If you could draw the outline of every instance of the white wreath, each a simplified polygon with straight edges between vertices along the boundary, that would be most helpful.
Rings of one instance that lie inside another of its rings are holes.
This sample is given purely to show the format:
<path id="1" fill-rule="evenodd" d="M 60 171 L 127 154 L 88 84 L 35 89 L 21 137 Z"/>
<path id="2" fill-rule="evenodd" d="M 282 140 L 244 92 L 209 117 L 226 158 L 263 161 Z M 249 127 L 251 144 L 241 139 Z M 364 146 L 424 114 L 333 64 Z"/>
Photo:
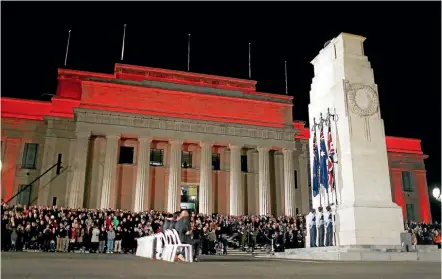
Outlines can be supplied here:
<path id="1" fill-rule="evenodd" d="M 348 103 L 352 111 L 356 114 L 362 116 L 370 116 L 374 115 L 377 111 L 379 106 L 379 100 L 375 90 L 370 86 L 360 83 L 353 84 L 348 84 L 347 91 L 348 99 Z M 369 99 L 369 103 L 367 108 L 362 108 L 357 104 L 356 99 L 356 92 L 360 90 L 364 90 L 363 91 L 368 94 Z"/>

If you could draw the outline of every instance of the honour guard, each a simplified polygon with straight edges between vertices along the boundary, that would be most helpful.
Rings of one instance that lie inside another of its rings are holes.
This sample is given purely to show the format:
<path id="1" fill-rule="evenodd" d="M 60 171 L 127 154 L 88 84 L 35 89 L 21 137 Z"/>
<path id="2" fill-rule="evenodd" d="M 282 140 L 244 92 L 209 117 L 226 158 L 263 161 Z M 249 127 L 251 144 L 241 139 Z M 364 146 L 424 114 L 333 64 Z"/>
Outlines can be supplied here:
<path id="1" fill-rule="evenodd" d="M 316 210 L 314 209 L 312 209 L 310 213 L 307 216 L 307 220 L 310 237 L 310 247 L 317 247 L 316 244 L 317 231 L 316 230 L 316 215 L 315 217 Z"/>
<path id="2" fill-rule="evenodd" d="M 332 246 L 333 244 L 333 216 L 330 205 L 329 207 L 328 205 L 326 208 L 326 213 L 324 213 L 324 219 L 326 234 L 325 246 Z"/>
<path id="3" fill-rule="evenodd" d="M 323 208 L 321 206 L 319 207 L 318 208 L 318 212 L 316 215 L 316 224 L 318 231 L 318 246 L 320 247 L 324 247 L 324 239 L 325 235 L 324 222 Z"/>

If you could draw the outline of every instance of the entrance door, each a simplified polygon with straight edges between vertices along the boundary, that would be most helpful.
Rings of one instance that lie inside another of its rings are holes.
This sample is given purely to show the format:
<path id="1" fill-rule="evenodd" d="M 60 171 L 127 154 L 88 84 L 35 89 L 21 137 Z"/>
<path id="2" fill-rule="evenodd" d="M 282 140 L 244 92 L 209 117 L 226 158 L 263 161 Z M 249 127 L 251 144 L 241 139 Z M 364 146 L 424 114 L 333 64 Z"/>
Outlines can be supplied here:
<path id="1" fill-rule="evenodd" d="M 181 210 L 186 210 L 192 212 L 198 213 L 199 209 L 199 203 L 198 199 L 199 193 L 199 189 L 198 185 L 196 185 L 182 184 L 181 189 Z"/>

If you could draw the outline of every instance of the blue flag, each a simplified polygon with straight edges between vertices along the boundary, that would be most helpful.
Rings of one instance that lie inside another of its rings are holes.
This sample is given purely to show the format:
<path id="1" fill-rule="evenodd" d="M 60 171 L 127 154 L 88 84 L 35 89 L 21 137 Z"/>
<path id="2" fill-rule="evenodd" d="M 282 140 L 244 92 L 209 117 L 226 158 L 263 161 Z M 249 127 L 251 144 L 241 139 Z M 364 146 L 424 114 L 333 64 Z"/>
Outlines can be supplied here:
<path id="1" fill-rule="evenodd" d="M 325 188 L 324 189 L 328 191 L 328 159 L 324 135 L 322 130 L 321 128 L 320 137 L 320 185 Z"/>
<path id="2" fill-rule="evenodd" d="M 316 130 L 314 131 L 313 142 L 313 164 L 312 168 L 313 186 L 313 196 L 316 197 L 319 193 L 319 168 L 319 160 L 317 143 L 316 136 Z"/>

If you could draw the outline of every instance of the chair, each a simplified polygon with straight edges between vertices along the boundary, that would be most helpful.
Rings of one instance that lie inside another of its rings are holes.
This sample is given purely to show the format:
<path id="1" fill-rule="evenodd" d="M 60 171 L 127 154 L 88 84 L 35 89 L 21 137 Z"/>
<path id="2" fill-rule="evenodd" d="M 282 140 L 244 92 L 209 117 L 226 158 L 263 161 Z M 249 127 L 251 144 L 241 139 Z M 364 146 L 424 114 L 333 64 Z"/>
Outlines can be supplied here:
<path id="1" fill-rule="evenodd" d="M 161 258 L 166 261 L 172 261 L 172 257 L 173 259 L 175 258 L 173 254 L 172 254 L 174 250 L 177 251 L 173 248 L 178 244 L 174 243 L 176 242 L 173 232 L 171 230 L 167 230 L 164 232 L 165 238 L 165 244 L 163 250 L 162 256 Z"/>
<path id="2" fill-rule="evenodd" d="M 155 258 L 158 259 L 162 259 L 163 254 L 165 245 L 167 242 L 166 243 L 166 238 L 164 234 L 164 233 L 161 232 L 155 235 L 156 239 L 156 249 Z"/>
<path id="3" fill-rule="evenodd" d="M 172 236 L 174 236 L 175 240 L 175 244 L 173 247 L 171 262 L 173 262 L 175 261 L 175 257 L 178 248 L 182 248 L 185 249 L 185 260 L 188 262 L 193 262 L 193 249 L 192 245 L 188 244 L 185 244 L 181 243 L 178 233 L 174 228 L 172 231 Z"/>

